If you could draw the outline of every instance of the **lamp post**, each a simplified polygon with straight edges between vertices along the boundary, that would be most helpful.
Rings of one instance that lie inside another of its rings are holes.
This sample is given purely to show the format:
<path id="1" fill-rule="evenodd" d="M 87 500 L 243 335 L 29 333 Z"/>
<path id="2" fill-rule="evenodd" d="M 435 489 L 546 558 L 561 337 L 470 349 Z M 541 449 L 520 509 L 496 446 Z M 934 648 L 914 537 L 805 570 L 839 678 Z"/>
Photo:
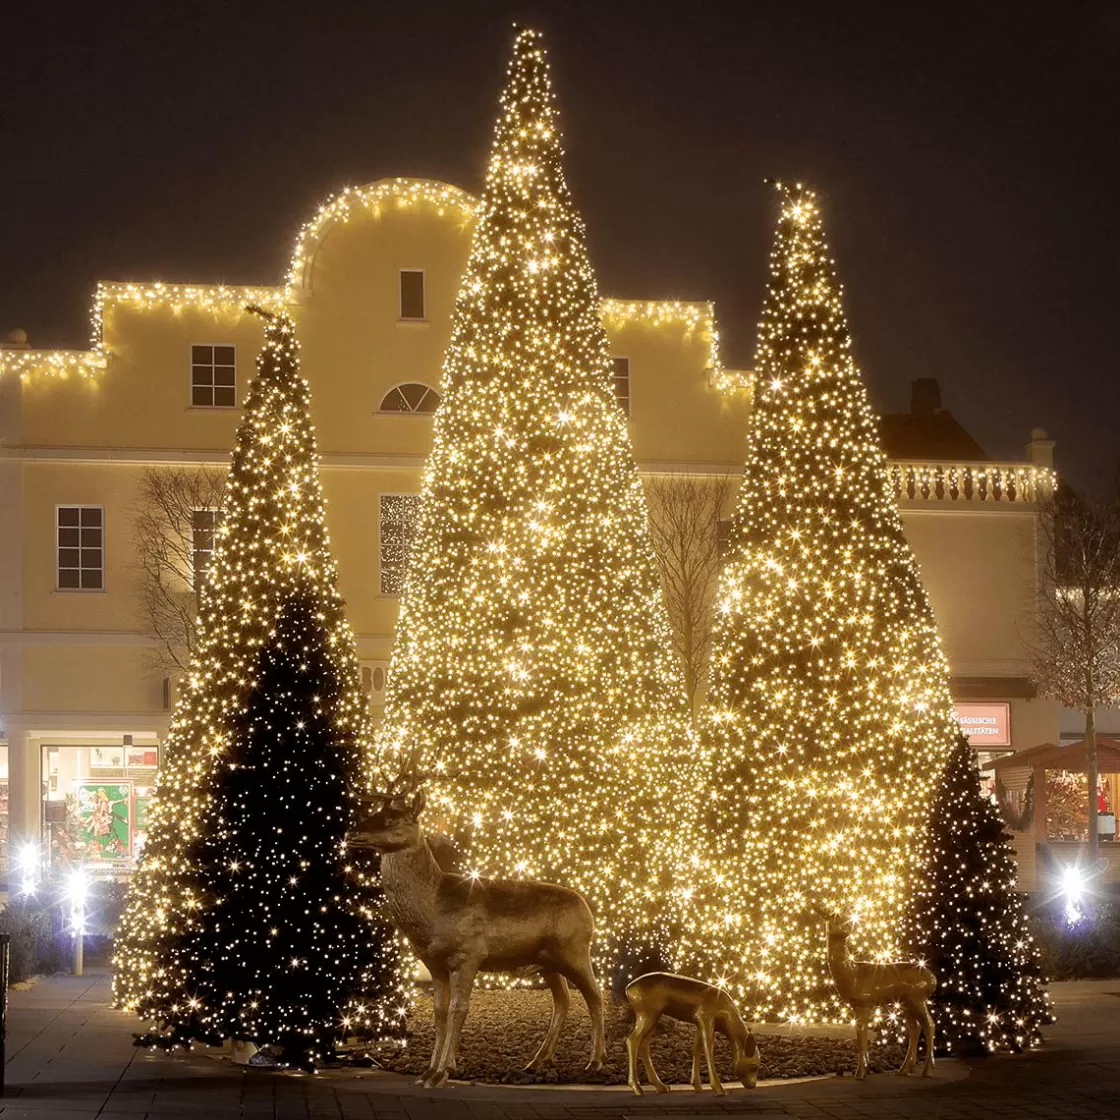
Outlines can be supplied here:
<path id="1" fill-rule="evenodd" d="M 73 939 L 72 975 L 77 976 L 84 976 L 84 936 L 86 917 L 86 907 L 88 895 L 88 877 L 84 868 L 79 868 L 70 873 L 67 888 L 70 905 L 70 920 Z"/>

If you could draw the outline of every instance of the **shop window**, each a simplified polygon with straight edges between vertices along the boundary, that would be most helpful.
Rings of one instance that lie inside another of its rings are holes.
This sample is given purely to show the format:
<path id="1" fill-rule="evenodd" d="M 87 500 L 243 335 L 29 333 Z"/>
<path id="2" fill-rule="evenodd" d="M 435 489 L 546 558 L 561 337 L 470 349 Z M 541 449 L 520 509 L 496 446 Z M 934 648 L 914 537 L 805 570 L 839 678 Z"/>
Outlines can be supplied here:
<path id="1" fill-rule="evenodd" d="M 613 380 L 614 394 L 619 406 L 628 418 L 630 414 L 630 359 L 625 357 L 614 357 L 613 362 Z"/>
<path id="2" fill-rule="evenodd" d="M 380 594 L 387 596 L 398 596 L 403 592 L 409 555 L 415 534 L 419 514 L 420 496 L 415 494 L 383 494 L 380 498 Z"/>
<path id="3" fill-rule="evenodd" d="M 132 742 L 127 735 L 123 742 L 105 742 L 82 746 L 43 745 L 41 753 L 44 838 L 52 867 L 64 867 L 80 864 L 105 871 L 131 869 L 145 841 L 161 751 L 156 741 Z"/>
<path id="4" fill-rule="evenodd" d="M 236 349 L 234 345 L 216 344 L 192 344 L 191 349 L 191 404 L 195 407 L 220 408 L 232 408 L 236 406 Z"/>
<path id="5" fill-rule="evenodd" d="M 423 270 L 400 270 L 400 320 L 425 320 L 425 274 Z"/>
<path id="6" fill-rule="evenodd" d="M 98 506 L 62 506 L 57 508 L 56 542 L 57 546 L 57 588 L 64 590 L 102 590 L 104 586 L 104 509 Z"/>
<path id="7" fill-rule="evenodd" d="M 440 402 L 440 396 L 433 388 L 421 383 L 406 383 L 393 387 L 383 398 L 380 405 L 380 412 L 431 414 L 435 412 Z"/>

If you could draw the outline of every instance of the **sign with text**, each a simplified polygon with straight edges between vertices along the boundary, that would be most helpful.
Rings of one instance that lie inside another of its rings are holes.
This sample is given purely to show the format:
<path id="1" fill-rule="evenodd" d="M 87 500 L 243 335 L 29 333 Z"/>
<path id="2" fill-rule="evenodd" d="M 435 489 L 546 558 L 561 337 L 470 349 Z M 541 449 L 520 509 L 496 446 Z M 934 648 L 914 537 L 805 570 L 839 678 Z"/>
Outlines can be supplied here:
<path id="1" fill-rule="evenodd" d="M 972 746 L 983 748 L 988 747 L 1011 746 L 1010 715 L 1010 704 L 1006 702 L 962 703 L 955 703 L 956 714 L 961 730 Z"/>

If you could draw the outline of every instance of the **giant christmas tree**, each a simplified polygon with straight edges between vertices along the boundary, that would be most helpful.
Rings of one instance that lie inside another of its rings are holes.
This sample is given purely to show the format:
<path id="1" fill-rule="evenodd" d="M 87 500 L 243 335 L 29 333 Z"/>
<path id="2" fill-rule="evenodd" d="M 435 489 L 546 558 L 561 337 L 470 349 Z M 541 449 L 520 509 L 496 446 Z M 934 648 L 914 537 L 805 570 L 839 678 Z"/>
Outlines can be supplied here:
<path id="1" fill-rule="evenodd" d="M 1037 946 L 1030 931 L 1021 895 L 1017 892 L 1015 862 L 1000 813 L 980 789 L 974 749 L 962 737 L 950 756 L 934 800 L 926 846 L 927 862 L 922 882 L 911 904 L 910 949 L 927 962 L 939 980 L 931 1003 L 937 1029 L 938 1044 L 953 1053 L 1025 1049 L 1041 1042 L 1039 1027 L 1052 1021 Z"/>
<path id="2" fill-rule="evenodd" d="M 588 894 L 604 946 L 649 930 L 664 919 L 690 847 L 697 763 L 646 516 L 645 499 L 629 443 L 625 418 L 613 397 L 608 347 L 583 231 L 566 187 L 549 70 L 539 34 L 522 30 L 516 39 L 469 261 L 458 296 L 443 383 L 391 668 L 378 761 L 383 776 L 405 767 L 447 775 L 430 786 L 429 823 L 451 831 L 464 853 L 465 868 L 487 876 L 537 877 L 574 887 Z"/>
<path id="3" fill-rule="evenodd" d="M 695 937 L 696 958 L 744 999 L 749 1018 L 847 1019 L 828 977 L 823 926 L 810 909 L 815 903 L 859 918 L 851 948 L 863 959 L 888 958 L 899 950 L 902 908 L 913 890 L 932 790 L 956 733 L 948 689 L 948 671 L 929 604 L 903 531 L 868 395 L 851 355 L 850 338 L 815 196 L 801 187 L 780 185 L 781 213 L 759 333 L 748 456 L 729 559 L 718 592 L 707 728 L 713 759 L 710 837 L 716 882 Z"/>
<path id="4" fill-rule="evenodd" d="M 375 1030 L 394 1016 L 400 1003 L 392 946 L 384 927 L 357 913 L 377 907 L 348 881 L 343 842 L 370 729 L 350 630 L 344 618 L 326 526 L 307 383 L 300 377 L 293 323 L 284 315 L 270 318 L 231 464 L 225 514 L 200 606 L 200 640 L 172 723 L 149 832 L 115 943 L 115 1000 L 154 1024 L 144 1041 L 163 1045 L 238 1038 L 283 1045 L 289 1059 L 308 1065 L 330 1050 L 351 999 L 363 995 L 365 1025 Z"/>

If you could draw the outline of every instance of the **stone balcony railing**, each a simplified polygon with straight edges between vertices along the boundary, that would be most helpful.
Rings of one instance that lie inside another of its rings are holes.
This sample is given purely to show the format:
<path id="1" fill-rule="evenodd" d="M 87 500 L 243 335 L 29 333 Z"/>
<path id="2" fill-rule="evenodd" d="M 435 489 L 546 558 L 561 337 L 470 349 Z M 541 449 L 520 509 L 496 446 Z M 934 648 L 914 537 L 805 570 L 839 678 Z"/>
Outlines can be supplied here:
<path id="1" fill-rule="evenodd" d="M 1041 502 L 1050 496 L 1057 481 L 1054 469 L 1023 463 L 995 462 L 891 461 L 889 471 L 896 495 L 900 501 L 962 503 L 1005 503 L 1028 504 Z"/>

